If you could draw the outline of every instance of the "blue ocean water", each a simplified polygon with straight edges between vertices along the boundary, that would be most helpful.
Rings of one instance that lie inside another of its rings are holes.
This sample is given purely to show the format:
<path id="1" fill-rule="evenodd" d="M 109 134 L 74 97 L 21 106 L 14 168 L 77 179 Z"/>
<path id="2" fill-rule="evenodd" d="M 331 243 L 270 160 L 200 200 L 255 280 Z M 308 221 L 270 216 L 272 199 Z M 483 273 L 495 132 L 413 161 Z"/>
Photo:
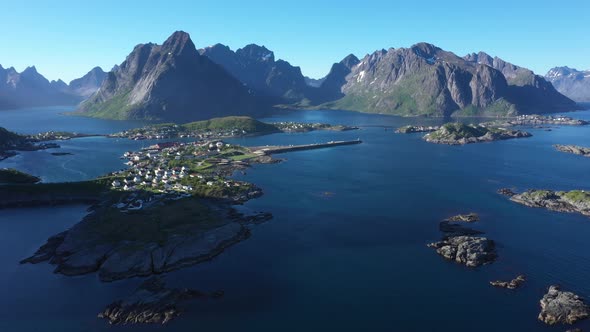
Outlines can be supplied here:
<path id="1" fill-rule="evenodd" d="M 168 331 L 303 331 L 474 331 L 564 331 L 565 326 L 548 327 L 537 321 L 539 301 L 548 286 L 554 283 L 590 299 L 590 253 L 587 249 L 590 223 L 587 217 L 523 207 L 495 193 L 498 188 L 588 189 L 590 159 L 554 151 L 552 143 L 590 145 L 590 127 L 559 127 L 549 131 L 530 129 L 534 136 L 530 138 L 455 147 L 425 143 L 418 135 L 394 134 L 390 128 L 417 121 L 436 123 L 436 119 L 410 119 L 335 111 L 302 111 L 282 114 L 265 120 L 278 121 L 324 122 L 362 126 L 358 131 L 337 132 L 323 131 L 300 134 L 276 134 L 230 141 L 246 145 L 296 144 L 360 138 L 364 144 L 276 155 L 285 161 L 274 165 L 257 165 L 238 177 L 261 186 L 266 195 L 245 204 L 248 209 L 273 212 L 274 219 L 253 229 L 251 238 L 233 247 L 210 262 L 167 274 L 166 279 L 171 286 L 190 287 L 207 291 L 225 289 L 224 299 L 190 302 L 184 315 L 164 328 Z M 50 265 L 18 265 L 18 261 L 33 252 L 46 238 L 77 222 L 85 214 L 84 206 L 0 211 L 0 284 L 5 287 L 0 300 L 0 331 L 51 331 L 162 330 L 161 326 L 135 327 L 111 327 L 94 317 L 106 304 L 131 292 L 141 279 L 102 284 L 94 275 L 73 278 L 52 274 Z M 55 157 L 42 151 L 29 153 L 0 162 L 0 167 L 16 167 L 27 171 L 36 170 L 46 182 L 90 178 L 122 167 L 120 155 L 144 142 L 98 138 L 75 139 L 62 144 L 64 151 L 76 151 L 73 156 Z M 437 222 L 451 215 L 474 211 L 480 214 L 481 221 L 473 226 L 498 243 L 499 259 L 493 264 L 472 270 L 443 260 L 425 245 L 440 238 Z M 523 288 L 515 292 L 490 287 L 489 280 L 508 279 L 522 273 L 529 279 Z M 572 113 L 573 117 L 590 119 L 590 111 Z M 56 122 L 80 121 L 76 118 L 57 116 Z M 21 124 L 21 131 L 36 131 L 33 124 Z M 587 330 L 590 326 L 586 321 L 578 326 Z"/>

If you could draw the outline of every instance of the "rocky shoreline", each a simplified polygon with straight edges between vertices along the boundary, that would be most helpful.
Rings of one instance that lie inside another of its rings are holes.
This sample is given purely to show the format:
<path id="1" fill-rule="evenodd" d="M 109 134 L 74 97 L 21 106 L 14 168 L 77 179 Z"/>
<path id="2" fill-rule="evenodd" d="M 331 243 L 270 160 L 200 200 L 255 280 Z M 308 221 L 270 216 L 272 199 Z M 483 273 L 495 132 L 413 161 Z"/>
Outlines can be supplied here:
<path id="1" fill-rule="evenodd" d="M 250 233 L 247 224 L 259 219 L 233 215 L 228 217 L 233 220 L 226 220 L 208 230 L 203 230 L 203 225 L 186 223 L 178 226 L 178 230 L 172 230 L 165 234 L 146 234 L 140 238 L 129 237 L 118 240 L 114 234 L 100 234 L 101 229 L 96 225 L 101 222 L 103 209 L 98 209 L 69 230 L 53 236 L 38 250 L 32 256 L 21 261 L 22 264 L 27 263 L 35 264 L 47 261 L 56 266 L 54 272 L 70 276 L 82 275 L 97 272 L 100 280 L 106 282 L 140 276 L 147 276 L 171 271 L 210 260 L 221 253 L 227 248 L 249 237 Z M 268 220 L 272 216 L 264 215 L 264 220 Z"/>
<path id="2" fill-rule="evenodd" d="M 394 131 L 397 133 L 406 134 L 413 133 L 432 132 L 440 129 L 440 126 L 422 126 L 412 125 L 408 125 L 399 128 Z"/>

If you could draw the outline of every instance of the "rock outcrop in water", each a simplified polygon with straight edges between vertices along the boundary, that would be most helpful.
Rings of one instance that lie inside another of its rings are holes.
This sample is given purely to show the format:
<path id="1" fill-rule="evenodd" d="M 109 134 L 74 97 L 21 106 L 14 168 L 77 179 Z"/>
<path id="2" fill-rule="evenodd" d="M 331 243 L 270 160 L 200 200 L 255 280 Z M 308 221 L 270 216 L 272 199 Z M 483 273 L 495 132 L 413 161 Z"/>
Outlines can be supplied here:
<path id="1" fill-rule="evenodd" d="M 583 190 L 562 191 L 542 190 L 529 190 L 519 194 L 515 194 L 509 198 L 514 202 L 531 207 L 542 208 L 560 212 L 576 212 L 590 217 L 590 193 Z"/>
<path id="2" fill-rule="evenodd" d="M 476 267 L 493 262 L 497 256 L 494 242 L 484 237 L 464 236 L 452 236 L 441 241 L 428 244 L 428 246 L 435 249 L 438 254 L 449 260 L 471 267 Z"/>
<path id="3" fill-rule="evenodd" d="M 497 281 L 490 281 L 490 285 L 494 286 L 495 287 L 504 288 L 512 290 L 519 288 L 526 280 L 526 277 L 523 275 L 518 275 L 517 277 L 509 281 L 495 280 Z"/>
<path id="4" fill-rule="evenodd" d="M 206 295 L 198 291 L 190 289 L 167 289 L 162 279 L 157 277 L 152 277 L 142 283 L 132 295 L 125 299 L 117 301 L 107 306 L 97 317 L 109 320 L 109 324 L 165 324 L 177 317 L 182 313 L 178 306 L 182 302 L 198 298 L 205 297 Z"/>
<path id="5" fill-rule="evenodd" d="M 424 136 L 424 140 L 431 143 L 454 145 L 461 145 L 473 143 L 489 142 L 493 141 L 528 137 L 532 136 L 530 133 L 518 130 L 513 130 L 475 125 L 469 125 L 461 123 L 447 123 L 435 131 L 429 133 Z"/>
<path id="6" fill-rule="evenodd" d="M 559 151 L 563 152 L 568 153 L 585 156 L 586 157 L 590 157 L 590 148 L 573 145 L 563 145 L 557 144 L 553 146 Z"/>
<path id="7" fill-rule="evenodd" d="M 454 222 L 463 222 L 470 223 L 479 221 L 479 215 L 475 213 L 470 213 L 466 214 L 462 214 L 450 217 L 450 218 L 445 219 L 445 221 Z"/>
<path id="8" fill-rule="evenodd" d="M 558 286 L 552 285 L 540 301 L 541 311 L 538 317 L 538 319 L 547 324 L 552 325 L 560 323 L 568 324 L 572 324 L 580 320 L 588 318 L 590 314 L 590 308 L 586 305 L 581 297 L 571 292 L 561 291 Z"/>

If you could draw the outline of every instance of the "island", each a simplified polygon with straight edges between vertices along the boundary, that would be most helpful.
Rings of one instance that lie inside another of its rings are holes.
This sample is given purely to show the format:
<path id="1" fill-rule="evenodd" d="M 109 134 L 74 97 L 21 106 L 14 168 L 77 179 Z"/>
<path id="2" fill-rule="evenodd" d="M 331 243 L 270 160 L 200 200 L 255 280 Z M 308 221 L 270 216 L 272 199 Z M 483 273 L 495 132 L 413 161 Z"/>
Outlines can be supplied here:
<path id="1" fill-rule="evenodd" d="M 504 194 L 509 197 L 511 201 L 530 207 L 541 208 L 545 208 L 549 210 L 561 212 L 578 213 L 588 216 L 590 216 L 590 193 L 583 190 L 560 191 L 546 190 L 538 190 L 532 189 L 518 194 L 507 190 L 503 190 Z"/>
<path id="2" fill-rule="evenodd" d="M 29 138 L 29 137 L 17 134 L 6 129 L 0 126 L 0 161 L 13 156 L 17 155 L 17 151 L 32 151 L 55 148 L 61 147 L 55 143 L 38 143 L 38 141 Z"/>
<path id="3" fill-rule="evenodd" d="M 267 123 L 262 122 L 247 116 L 228 116 L 230 117 L 214 118 L 209 120 L 193 122 L 184 124 L 176 124 L 170 123 L 150 125 L 143 127 L 109 135 L 109 137 L 121 138 L 121 137 L 135 140 L 188 138 L 193 137 L 201 139 L 215 139 L 245 136 L 263 135 L 281 132 L 307 132 L 317 130 L 322 130 L 345 131 L 359 129 L 356 127 L 315 123 L 303 123 L 289 122 Z"/>
<path id="4" fill-rule="evenodd" d="M 556 285 L 552 285 L 540 301 L 541 311 L 538 317 L 539 320 L 549 325 L 552 325 L 560 323 L 565 324 L 573 324 L 580 320 L 586 319 L 590 314 L 590 307 L 587 306 L 581 297 L 571 292 L 563 291 Z"/>
<path id="5" fill-rule="evenodd" d="M 56 131 L 47 131 L 49 132 L 44 132 L 33 135 L 26 136 L 29 141 L 36 142 L 50 141 L 61 140 L 68 140 L 76 138 L 93 137 L 102 136 L 106 135 L 90 134 L 85 134 L 72 132 Z"/>
<path id="6" fill-rule="evenodd" d="M 496 127 L 487 127 L 479 125 L 471 125 L 460 123 L 448 123 L 443 125 L 438 129 L 427 134 L 422 138 L 426 141 L 432 143 L 452 145 L 462 145 L 472 143 L 488 142 L 507 139 L 528 137 L 532 136 L 530 133 L 517 130 L 512 130 Z"/>
<path id="7" fill-rule="evenodd" d="M 526 277 L 523 275 L 519 275 L 513 279 L 509 281 L 495 280 L 497 281 L 490 281 L 490 285 L 496 287 L 500 288 L 504 288 L 512 290 L 514 290 L 522 286 L 526 280 Z"/>
<path id="8" fill-rule="evenodd" d="M 579 155 L 587 157 L 590 157 L 590 148 L 573 145 L 565 145 L 555 144 L 554 146 L 556 150 L 563 152 L 568 153 Z"/>
<path id="9" fill-rule="evenodd" d="M 399 133 L 406 134 L 412 133 L 431 132 L 435 131 L 441 128 L 439 127 L 441 126 L 425 126 L 411 125 L 407 125 L 396 129 L 395 133 Z"/>
<path id="10" fill-rule="evenodd" d="M 558 125 L 581 126 L 590 124 L 588 121 L 576 119 L 569 117 L 560 115 L 556 116 L 546 116 L 534 114 L 528 115 L 520 115 L 514 118 L 508 118 L 506 119 L 482 123 L 482 125 L 487 126 L 503 127 L 522 126 L 531 126 L 554 125 Z"/>
<path id="11" fill-rule="evenodd" d="M 34 184 L 42 180 L 38 177 L 19 171 L 15 169 L 7 168 L 3 168 L 5 169 L 0 169 L 0 184 Z"/>
<path id="12" fill-rule="evenodd" d="M 262 195 L 262 190 L 251 183 L 232 179 L 231 175 L 256 163 L 272 163 L 277 161 L 270 155 L 291 149 L 300 150 L 310 148 L 339 146 L 338 142 L 306 146 L 289 146 L 270 149 L 248 148 L 216 140 L 200 140 L 195 142 L 169 142 L 159 143 L 139 151 L 128 151 L 124 155 L 130 168 L 108 174 L 95 180 L 78 183 L 63 183 L 20 186 L 0 186 L 0 198 L 3 203 L 18 206 L 33 204 L 66 202 L 83 198 L 93 202 L 91 213 L 71 228 L 52 237 L 31 256 L 20 262 L 34 264 L 47 261 L 56 266 L 55 272 L 71 276 L 98 272 L 99 280 L 110 281 L 133 277 L 159 274 L 210 260 L 227 248 L 250 237 L 249 225 L 270 220 L 270 214 L 244 215 L 236 211 L 232 206 Z"/>
<path id="13" fill-rule="evenodd" d="M 472 213 L 464 215 L 459 215 L 448 218 L 439 223 L 439 230 L 445 234 L 441 241 L 430 243 L 427 246 L 435 249 L 437 253 L 446 259 L 458 263 L 471 267 L 476 267 L 493 262 L 497 256 L 494 241 L 476 235 L 483 234 L 483 232 L 459 225 L 457 222 L 475 222 L 480 219 L 476 214 Z"/>
<path id="14" fill-rule="evenodd" d="M 125 299 L 116 301 L 106 307 L 103 311 L 98 314 L 98 318 L 107 319 L 110 324 L 117 325 L 140 324 L 165 324 L 169 322 L 180 315 L 183 310 L 178 306 L 183 302 L 199 298 L 211 297 L 216 298 L 220 296 L 220 292 L 211 295 L 205 294 L 199 291 L 185 288 L 181 289 L 172 289 L 166 288 L 165 283 L 160 277 L 151 277 L 143 282 L 135 291 L 132 295 Z"/>

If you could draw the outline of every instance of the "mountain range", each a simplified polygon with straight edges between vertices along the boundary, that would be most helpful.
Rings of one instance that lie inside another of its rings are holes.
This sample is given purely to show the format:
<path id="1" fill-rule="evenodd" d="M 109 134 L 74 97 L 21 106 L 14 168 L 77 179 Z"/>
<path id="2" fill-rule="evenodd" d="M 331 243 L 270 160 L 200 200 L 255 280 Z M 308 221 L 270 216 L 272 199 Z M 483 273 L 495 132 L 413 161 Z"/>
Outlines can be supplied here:
<path id="1" fill-rule="evenodd" d="M 590 70 L 582 71 L 566 67 L 555 67 L 548 71 L 545 77 L 548 81 L 552 83 L 559 92 L 575 101 L 580 102 L 590 103 Z"/>
<path id="2" fill-rule="evenodd" d="M 426 116 L 503 116 L 527 113 L 541 113 L 574 110 L 576 107 L 575 103 L 559 93 L 541 77 L 533 74 L 530 70 L 518 67 L 483 53 L 461 57 L 427 43 L 420 43 L 407 48 L 380 50 L 366 56 L 356 65 L 352 67 L 341 88 L 342 98 L 324 105 L 330 108 L 343 109 L 409 116 L 421 115 Z"/>
<path id="3" fill-rule="evenodd" d="M 77 114 L 104 118 L 164 120 L 183 122 L 232 115 L 258 116 L 266 114 L 274 104 L 295 108 L 338 109 L 408 116 L 508 116 L 521 114 L 569 111 L 577 108 L 575 102 L 558 92 L 549 80 L 567 94 L 578 100 L 585 99 L 570 91 L 578 91 L 588 75 L 584 72 L 560 68 L 550 72 L 546 79 L 528 70 L 482 52 L 461 57 L 428 43 L 419 43 L 407 48 L 394 48 L 379 50 L 360 59 L 351 54 L 333 65 L 328 75 L 318 80 L 313 80 L 304 76 L 300 68 L 275 57 L 274 52 L 263 46 L 250 44 L 233 51 L 227 45 L 218 44 L 197 50 L 188 33 L 177 30 L 161 45 L 150 43 L 137 45 L 122 63 L 106 73 L 97 67 L 81 78 L 66 84 L 61 81 L 47 81 L 32 67 L 19 74 L 12 68 L 4 70 L 0 66 L 0 108 L 70 104 L 75 104 L 86 98 L 78 109 Z M 570 78 L 578 80 L 568 84 Z"/>
<path id="4" fill-rule="evenodd" d="M 61 80 L 53 81 L 48 80 L 38 72 L 34 66 L 26 68 L 23 72 L 19 73 L 12 67 L 5 69 L 0 65 L 0 110 L 30 107 L 68 105 L 75 105 L 96 91 L 102 80 L 106 74 L 98 66 L 83 77 L 72 81 L 69 85 Z"/>

